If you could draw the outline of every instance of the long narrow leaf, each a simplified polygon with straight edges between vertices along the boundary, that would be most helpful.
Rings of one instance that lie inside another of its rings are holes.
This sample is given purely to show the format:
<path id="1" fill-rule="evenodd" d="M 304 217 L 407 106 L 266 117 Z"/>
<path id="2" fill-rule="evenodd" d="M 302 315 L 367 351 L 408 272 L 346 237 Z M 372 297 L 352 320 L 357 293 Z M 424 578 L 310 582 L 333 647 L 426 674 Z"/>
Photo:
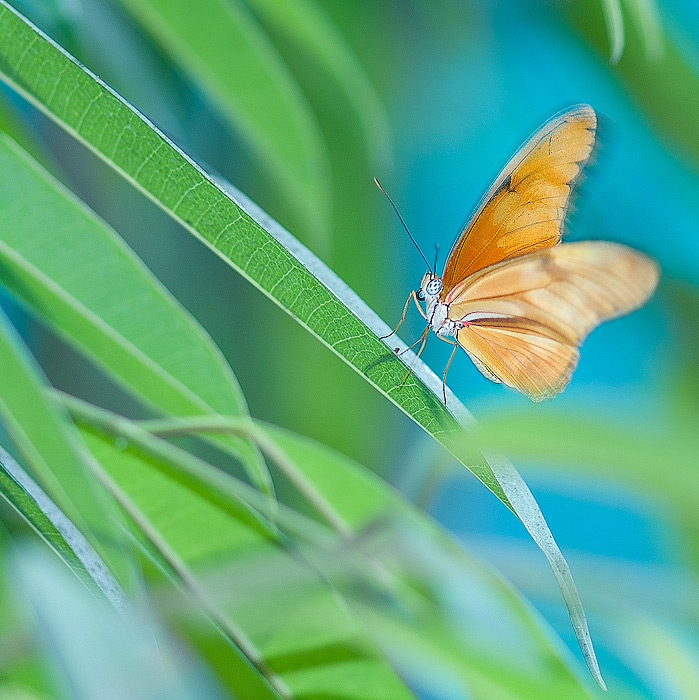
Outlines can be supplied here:
<path id="1" fill-rule="evenodd" d="M 271 185 L 281 187 L 286 201 L 302 215 L 308 242 L 320 251 L 327 251 L 329 244 L 328 178 L 329 174 L 328 157 L 318 125 L 301 89 L 267 37 L 242 3 L 223 0 L 198 0 L 195 12 L 191 4 L 167 0 L 120 0 L 123 4 L 178 63 L 212 98 L 224 117 L 236 127 L 261 159 Z"/>
<path id="2" fill-rule="evenodd" d="M 225 413 L 247 415 L 244 397 L 229 366 L 209 337 L 110 228 L 4 134 L 0 133 L 0 282 L 72 344 L 96 362 L 129 391 L 165 413 L 183 415 Z M 246 439 L 219 436 L 242 462 L 254 482 L 266 493 L 272 494 L 270 478 L 260 454 Z"/>
<path id="3" fill-rule="evenodd" d="M 316 0 L 247 0 L 247 4 L 268 24 L 274 27 L 281 36 L 286 37 L 293 43 L 317 65 L 324 68 L 347 98 L 356 113 L 369 154 L 369 159 L 380 164 L 390 159 L 392 139 L 387 116 L 377 93 L 352 50 Z"/>
<path id="4" fill-rule="evenodd" d="M 0 447 L 0 494 L 27 522 L 36 532 L 59 556 L 85 585 L 89 590 L 101 593 L 117 609 L 123 609 L 126 603 L 123 591 L 102 560 L 82 534 L 75 526 L 7 451 Z"/>
<path id="5" fill-rule="evenodd" d="M 0 72 L 6 81 L 114 167 L 303 325 L 443 445 L 518 515 L 551 563 L 569 609 L 578 640 L 596 681 L 603 686 L 589 637 L 586 621 L 568 568 L 531 493 L 513 467 L 503 459 L 492 460 L 491 464 L 472 448 L 462 428 L 473 421 L 464 407 L 449 393 L 449 410 L 440 402 L 440 381 L 421 363 L 405 382 L 406 366 L 378 336 L 387 332 L 386 326 L 351 290 L 298 242 L 248 202 L 223 190 L 126 102 L 1 0 L 0 9 Z M 411 354 L 402 356 L 411 363 Z"/>
<path id="6" fill-rule="evenodd" d="M 611 48 L 610 62 L 614 64 L 618 63 L 624 49 L 625 41 L 625 31 L 621 4 L 620 0 L 602 0 L 602 5 L 607 26 Z"/>
<path id="7" fill-rule="evenodd" d="M 312 697 L 339 697 L 355 700 L 371 697 L 381 700 L 409 700 L 413 696 L 382 657 L 362 628 L 321 578 L 301 561 L 237 517 L 215 505 L 184 484 L 167 477 L 167 466 L 155 464 L 161 460 L 134 444 L 126 449 L 116 449 L 112 440 L 90 429 L 85 429 L 82 436 L 105 471 L 105 483 L 111 482 L 111 492 L 168 567 L 237 648 L 241 650 L 260 673 L 285 700 L 305 695 Z M 283 595 L 259 605 L 258 587 L 245 576 L 245 561 L 258 556 L 280 558 L 293 571 L 312 580 L 311 591 L 297 596 L 291 590 L 285 604 Z M 225 571 L 226 601 L 220 601 L 206 581 L 218 568 Z M 372 678 L 374 693 L 367 696 L 359 692 L 353 675 L 359 661 L 363 673 Z M 282 648 L 293 648 L 295 655 L 292 665 L 280 666 L 273 663 Z"/>
<path id="8" fill-rule="evenodd" d="M 649 59 L 656 62 L 662 57 L 664 49 L 664 39 L 659 10 L 656 0 L 626 0 L 627 5 L 629 12 L 634 20 L 643 39 L 646 54 Z"/>
<path id="9" fill-rule="evenodd" d="M 47 385 L 38 367 L 4 313 L 0 310 L 0 420 L 36 477 L 59 507 L 82 532 L 110 566 L 119 580 L 130 583 L 131 564 L 119 525 L 116 510 L 91 472 L 91 460 L 65 410 L 54 402 L 46 393 Z"/>

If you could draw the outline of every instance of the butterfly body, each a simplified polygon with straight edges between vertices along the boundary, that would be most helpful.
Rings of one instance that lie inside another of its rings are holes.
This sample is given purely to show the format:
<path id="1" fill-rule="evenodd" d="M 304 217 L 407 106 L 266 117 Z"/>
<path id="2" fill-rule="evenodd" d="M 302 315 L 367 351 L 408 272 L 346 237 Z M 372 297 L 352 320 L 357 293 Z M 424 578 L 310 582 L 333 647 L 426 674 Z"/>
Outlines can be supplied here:
<path id="1" fill-rule="evenodd" d="M 425 302 L 425 309 L 420 311 L 427 321 L 431 330 L 440 336 L 455 337 L 461 326 L 460 322 L 449 318 L 449 306 L 442 301 L 440 294 L 443 287 L 441 279 L 428 271 L 424 276 L 417 294 L 417 300 Z"/>
<path id="2" fill-rule="evenodd" d="M 552 117 L 515 153 L 483 198 L 450 250 L 441 277 L 431 270 L 425 274 L 418 289 L 410 294 L 428 325 L 422 337 L 422 346 L 430 329 L 456 347 L 461 346 L 487 378 L 511 386 L 536 401 L 556 395 L 566 386 L 578 361 L 580 345 L 591 330 L 604 321 L 628 313 L 646 302 L 658 283 L 658 267 L 649 257 L 623 245 L 600 241 L 560 243 L 571 191 L 595 144 L 596 114 L 589 105 L 576 105 Z"/>

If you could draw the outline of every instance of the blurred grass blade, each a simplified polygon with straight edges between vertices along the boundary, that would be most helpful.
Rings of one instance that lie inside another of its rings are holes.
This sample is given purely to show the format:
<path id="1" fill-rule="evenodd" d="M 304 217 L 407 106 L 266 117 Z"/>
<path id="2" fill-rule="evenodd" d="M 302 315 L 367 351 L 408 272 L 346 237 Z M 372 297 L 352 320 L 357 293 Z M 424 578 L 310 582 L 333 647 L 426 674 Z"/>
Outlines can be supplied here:
<path id="1" fill-rule="evenodd" d="M 226 413 L 244 416 L 248 412 L 240 388 L 220 352 L 207 335 L 110 228 L 4 134 L 0 136 L 0 281 L 34 312 L 51 324 L 52 328 L 105 369 L 124 388 L 163 412 L 178 415 Z M 272 497 L 273 491 L 269 474 L 259 452 L 247 440 L 233 436 L 219 436 L 242 462 L 255 484 Z"/>
<path id="2" fill-rule="evenodd" d="M 12 440 L 23 456 L 27 465 L 58 506 L 87 538 L 120 581 L 125 584 L 130 583 L 132 571 L 129 551 L 118 523 L 118 512 L 91 472 L 92 462 L 67 414 L 46 393 L 46 383 L 33 359 L 4 314 L 0 311 L 0 418 Z"/>
<path id="3" fill-rule="evenodd" d="M 549 672 L 561 684 L 565 676 L 571 687 L 564 693 L 565 697 L 587 696 L 568 666 L 569 660 L 560 658 L 559 649 L 552 645 L 532 618 L 528 605 L 520 602 L 506 584 L 485 567 L 466 556 L 425 514 L 418 510 L 374 475 L 347 458 L 311 440 L 274 426 L 256 422 L 255 427 L 270 437 L 291 461 L 295 471 L 286 475 L 304 493 L 310 488 L 316 499 L 323 499 L 323 510 L 332 510 L 334 518 L 342 522 L 346 531 L 359 538 L 369 531 L 381 529 L 381 521 L 387 518 L 398 518 L 401 522 L 398 532 L 407 533 L 413 528 L 430 542 L 416 558 L 418 537 L 408 547 L 410 560 L 426 561 L 423 573 L 439 571 L 438 579 L 445 589 L 449 589 L 449 575 L 456 590 L 468 588 L 470 596 L 477 597 L 482 584 L 490 603 L 483 602 L 478 614 L 490 606 L 488 627 L 513 624 L 513 629 L 504 635 L 510 639 L 519 638 L 522 647 L 515 652 L 521 662 L 531 653 L 531 665 L 540 665 L 533 675 L 543 680 Z M 434 632 L 429 641 L 434 645 L 433 652 L 439 654 L 443 643 L 454 632 L 448 630 L 453 622 L 449 610 L 433 610 L 423 621 L 422 628 L 425 633 L 429 627 Z M 462 649 L 472 643 L 474 648 L 483 647 L 484 641 L 478 639 L 479 620 L 469 619 L 460 622 L 460 640 L 455 649 Z M 472 682 L 484 674 L 483 669 L 476 672 L 471 668 L 468 674 Z M 416 573 L 403 570 L 398 572 L 408 583 Z M 464 655 L 462 651 L 456 651 L 450 664 Z M 442 592 L 437 598 L 447 608 Z M 498 644 L 506 656 L 514 650 L 503 651 L 501 639 Z M 426 562 L 433 555 L 439 562 Z M 395 555 L 395 546 L 390 546 L 390 552 Z M 476 668 L 479 662 L 472 660 Z"/>
<path id="4" fill-rule="evenodd" d="M 621 4 L 621 0 L 601 0 L 610 44 L 610 61 L 613 65 L 618 63 L 624 50 L 625 40 L 625 34 L 624 23 Z"/>
<path id="5" fill-rule="evenodd" d="M 398 669 L 414 680 L 434 666 L 448 667 L 469 690 L 484 685 L 511 698 L 547 697 L 553 686 L 562 698 L 589 698 L 572 668 L 573 662 L 551 642 L 530 609 L 496 573 L 470 558 L 429 519 L 374 475 L 342 455 L 303 437 L 268 424 L 195 418 L 138 422 L 138 427 L 163 435 L 222 430 L 245 431 L 254 436 L 264 453 L 283 472 L 341 537 L 341 545 L 294 528 L 306 543 L 295 548 L 341 591 L 353 611 L 365 622 L 381 648 L 393 656 Z M 287 595 L 294 585 L 301 591 L 308 583 L 279 556 L 269 555 L 237 569 L 237 579 L 255 588 L 260 598 L 259 607 L 269 605 L 263 601 Z M 288 518 L 284 508 L 280 509 L 279 528 L 285 529 Z M 366 578 L 379 593 L 366 597 Z M 508 674 L 492 670 L 508 667 Z M 480 652 L 487 648 L 484 662 Z M 413 663 L 405 660 L 415 654 Z"/>
<path id="6" fill-rule="evenodd" d="M 323 342 L 446 448 L 518 515 L 548 558 L 570 610 L 579 609 L 580 604 L 568 568 L 529 490 L 511 465 L 500 459 L 495 465 L 499 475 L 468 439 L 463 428 L 473 425 L 473 418 L 449 391 L 449 411 L 441 402 L 441 381 L 419 361 L 406 381 L 406 363 L 413 364 L 413 354 L 396 357 L 391 347 L 406 347 L 397 340 L 388 345 L 378 339 L 390 330 L 345 284 L 287 232 L 239 194 L 221 188 L 135 110 L 36 28 L 0 0 L 0 72 L 6 81 L 114 167 Z M 585 618 L 573 620 L 578 639 L 595 678 L 603 686 L 589 640 Z"/>
<path id="7" fill-rule="evenodd" d="M 200 495 L 186 485 L 169 478 L 167 466 L 154 464 L 158 460 L 133 443 L 126 449 L 116 449 L 112 440 L 88 428 L 82 431 L 87 444 L 105 471 L 105 483 L 111 482 L 110 491 L 170 570 L 234 644 L 283 698 L 310 697 L 341 697 L 347 700 L 363 700 L 366 696 L 357 689 L 356 668 L 372 681 L 374 691 L 369 697 L 388 700 L 409 700 L 414 697 L 383 658 L 359 623 L 355 621 L 324 580 L 304 564 L 295 552 L 285 552 L 279 545 Z M 260 588 L 244 576 L 243 563 L 256 556 L 281 558 L 294 572 L 313 581 L 311 596 L 269 599 L 266 605 L 254 605 Z M 226 600 L 220 600 L 210 589 L 207 580 L 215 571 L 214 566 L 225 567 Z M 287 664 L 279 661 L 281 654 L 288 655 Z"/>
<path id="8" fill-rule="evenodd" d="M 9 560 L 19 588 L 35 613 L 35 625 L 48 656 L 56 661 L 54 668 L 72 698 L 102 700 L 118 697 L 130 700 L 154 700 L 161 697 L 170 700 L 222 700 L 225 696 L 212 682 L 207 670 L 198 665 L 175 641 L 167 637 L 148 610 L 129 608 L 119 614 L 88 596 L 58 563 L 37 547 L 16 547 Z"/>
<path id="9" fill-rule="evenodd" d="M 26 521 L 35 531 L 57 554 L 86 586 L 90 590 L 103 596 L 119 611 L 125 607 L 126 601 L 123 591 L 101 559 L 82 534 L 20 466 L 14 458 L 0 446 L 0 494 Z"/>
<path id="10" fill-rule="evenodd" d="M 261 161 L 270 186 L 281 187 L 286 202 L 300 210 L 307 242 L 321 255 L 329 251 L 330 216 L 328 205 L 329 163 L 321 131 L 301 89 L 272 44 L 242 3 L 228 0 L 198 0 L 195 12 L 191 4 L 166 0 L 120 0 L 191 78 L 208 93 L 222 114 L 243 136 Z"/>
<path id="11" fill-rule="evenodd" d="M 250 7 L 282 36 L 286 37 L 308 56 L 315 65 L 323 67 L 345 95 L 356 113 L 369 154 L 369 160 L 377 167 L 385 170 L 387 161 L 391 160 L 392 141 L 387 114 L 377 93 L 352 49 L 316 0 L 246 0 Z"/>
<path id="12" fill-rule="evenodd" d="M 639 33 L 643 39 L 647 58 L 652 61 L 657 61 L 662 58 L 664 50 L 663 31 L 660 19 L 660 13 L 656 0 L 625 0 L 630 14 L 637 25 Z"/>
<path id="13" fill-rule="evenodd" d="M 175 445 L 153 436 L 133 421 L 64 393 L 56 391 L 56 395 L 79 427 L 85 426 L 117 441 L 126 441 L 154 458 L 153 464 L 168 477 L 188 488 L 212 505 L 222 509 L 235 519 L 261 536 L 273 540 L 277 540 L 278 532 L 270 522 L 276 512 L 262 496 L 250 486 Z"/>
<path id="14" fill-rule="evenodd" d="M 699 439 L 696 433 L 696 423 L 671 432 L 662 428 L 638 430 L 617 422 L 578 415 L 566 415 L 549 411 L 526 411 L 511 411 L 505 416 L 494 416 L 479 425 L 479 443 L 485 448 L 501 449 L 522 459 L 526 459 L 540 469 L 566 469 L 577 472 L 584 468 L 585 474 L 596 473 L 600 478 L 620 481 L 665 502 L 669 511 L 687 529 L 688 541 L 696 545 L 695 533 L 699 530 L 699 510 L 696 505 L 699 491 L 699 472 L 696 467 L 699 453 Z M 659 466 L 667 464 L 672 464 L 672 475 Z M 699 562 L 699 549 L 695 545 L 693 554 Z"/>

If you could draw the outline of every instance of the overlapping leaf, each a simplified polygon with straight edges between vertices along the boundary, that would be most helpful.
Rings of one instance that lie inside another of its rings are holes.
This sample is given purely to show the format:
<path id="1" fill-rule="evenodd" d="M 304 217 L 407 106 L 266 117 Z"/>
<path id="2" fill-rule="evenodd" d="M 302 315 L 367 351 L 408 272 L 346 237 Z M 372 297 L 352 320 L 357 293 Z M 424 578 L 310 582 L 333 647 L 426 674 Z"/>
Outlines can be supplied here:
<path id="1" fill-rule="evenodd" d="M 218 348 L 115 233 L 8 138 L 0 132 L 0 172 L 13 175 L 0 177 L 0 282 L 49 325 L 97 363 L 129 391 L 165 413 L 187 415 L 198 412 L 245 415 L 247 410 L 240 388 Z M 220 436 L 241 460 L 256 484 L 271 495 L 271 486 L 264 462 L 254 447 L 241 438 Z"/>
<path id="2" fill-rule="evenodd" d="M 2 370 L 0 381 L 0 420 L 30 468 L 56 502 L 78 526 L 94 547 L 107 562 L 118 579 L 127 586 L 132 583 L 132 569 L 128 548 L 124 546 L 123 537 L 119 527 L 116 509 L 94 477 L 91 459 L 63 408 L 55 404 L 45 392 L 46 384 L 38 367 L 4 313 L 0 310 L 0 366 Z M 7 482 L 8 494 L 15 493 L 19 482 Z M 26 518 L 32 520 L 32 515 L 28 509 Z"/>
<path id="3" fill-rule="evenodd" d="M 487 461 L 469 445 L 462 426 L 472 419 L 451 394 L 448 411 L 439 399 L 439 381 L 421 364 L 405 382 L 405 365 L 378 336 L 386 327 L 349 289 L 295 240 L 249 203 L 216 185 L 211 179 L 128 104 L 2 1 L 0 8 L 0 72 L 3 78 L 114 167 L 315 335 L 456 456 L 505 503 L 516 512 L 551 563 L 569 609 L 576 633 L 593 674 L 602 685 L 582 608 L 568 568 L 528 488 L 508 462 L 497 457 Z"/>

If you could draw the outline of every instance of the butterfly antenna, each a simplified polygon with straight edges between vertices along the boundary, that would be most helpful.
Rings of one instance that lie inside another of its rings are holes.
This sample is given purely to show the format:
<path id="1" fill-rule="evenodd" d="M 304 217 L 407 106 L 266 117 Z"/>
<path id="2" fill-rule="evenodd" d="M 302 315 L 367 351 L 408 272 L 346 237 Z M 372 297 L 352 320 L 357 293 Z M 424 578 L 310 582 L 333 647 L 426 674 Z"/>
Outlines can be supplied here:
<path id="1" fill-rule="evenodd" d="M 436 242 L 435 245 L 435 250 L 434 269 L 434 273 L 436 274 L 439 250 L 439 246 Z"/>
<path id="2" fill-rule="evenodd" d="M 414 244 L 420 254 L 425 262 L 429 270 L 430 270 L 435 274 L 436 267 L 432 269 L 427 259 L 409 230 L 404 220 L 393 201 L 383 188 L 376 177 L 374 177 L 374 182 L 388 200 L 400 220 L 410 239 Z"/>

